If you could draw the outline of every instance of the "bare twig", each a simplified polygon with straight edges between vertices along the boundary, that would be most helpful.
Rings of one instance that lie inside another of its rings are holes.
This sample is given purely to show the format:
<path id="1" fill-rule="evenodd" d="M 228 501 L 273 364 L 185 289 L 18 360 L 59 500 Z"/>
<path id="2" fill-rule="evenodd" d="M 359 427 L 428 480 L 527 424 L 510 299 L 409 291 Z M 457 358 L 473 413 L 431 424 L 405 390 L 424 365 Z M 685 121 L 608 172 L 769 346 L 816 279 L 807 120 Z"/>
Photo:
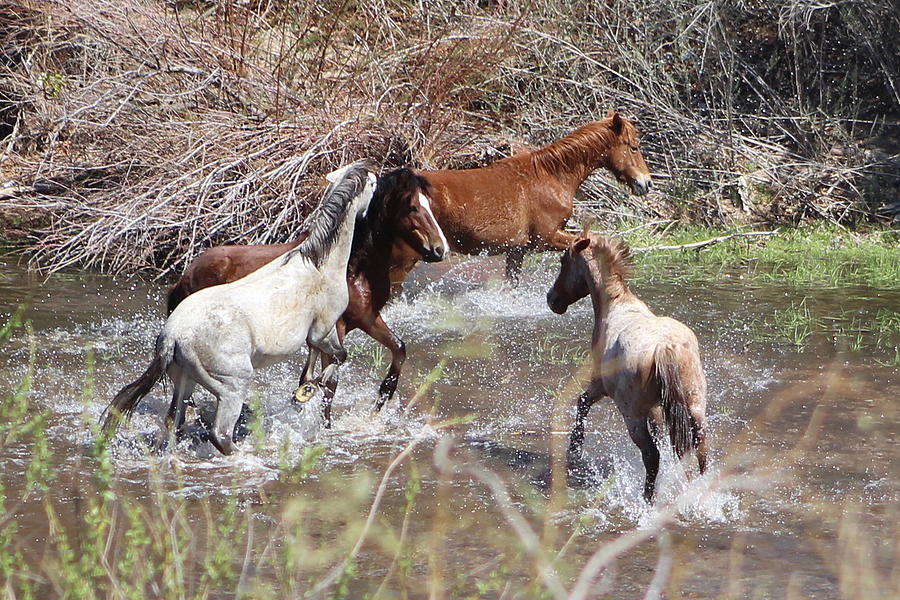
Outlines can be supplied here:
<path id="1" fill-rule="evenodd" d="M 751 232 L 738 232 L 716 237 L 701 241 L 677 245 L 662 245 L 632 248 L 632 252 L 637 253 L 660 251 L 665 251 L 684 250 L 689 249 L 698 250 L 730 239 L 742 237 L 763 237 L 777 234 L 777 231 L 753 231 Z"/>

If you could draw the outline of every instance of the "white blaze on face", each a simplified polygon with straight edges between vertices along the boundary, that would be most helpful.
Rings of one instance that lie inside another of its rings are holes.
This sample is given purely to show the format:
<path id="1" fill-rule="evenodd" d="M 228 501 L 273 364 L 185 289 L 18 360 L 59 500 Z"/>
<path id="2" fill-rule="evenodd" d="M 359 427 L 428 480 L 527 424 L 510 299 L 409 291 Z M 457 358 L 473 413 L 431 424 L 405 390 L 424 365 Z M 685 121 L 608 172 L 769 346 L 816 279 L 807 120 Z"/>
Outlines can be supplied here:
<path id="1" fill-rule="evenodd" d="M 424 210 L 432 221 L 440 236 L 442 247 L 445 253 L 449 252 L 449 246 L 444 234 L 432 211 L 430 204 L 430 200 L 424 193 L 420 192 L 419 195 L 419 201 Z"/>

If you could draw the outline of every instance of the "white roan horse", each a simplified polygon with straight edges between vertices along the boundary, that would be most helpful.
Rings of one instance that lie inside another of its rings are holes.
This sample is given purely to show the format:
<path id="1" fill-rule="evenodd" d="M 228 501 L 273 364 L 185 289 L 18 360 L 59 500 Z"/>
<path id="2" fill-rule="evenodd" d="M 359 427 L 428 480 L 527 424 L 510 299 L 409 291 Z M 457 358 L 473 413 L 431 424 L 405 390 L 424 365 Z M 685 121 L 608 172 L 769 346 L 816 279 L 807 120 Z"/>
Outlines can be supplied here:
<path id="1" fill-rule="evenodd" d="M 646 305 L 632 293 L 625 280 L 630 252 L 624 242 L 582 232 L 562 255 L 560 271 L 547 296 L 548 306 L 560 315 L 575 301 L 590 295 L 595 319 L 592 341 L 592 365 L 589 385 L 578 401 L 576 421 L 571 435 L 568 456 L 569 472 L 577 474 L 583 464 L 581 455 L 584 436 L 584 421 L 592 404 L 606 395 L 611 397 L 624 418 L 630 437 L 640 449 L 646 472 L 644 497 L 647 502 L 652 501 L 660 456 L 650 432 L 668 429 L 670 441 L 679 459 L 693 446 L 696 450 L 700 473 L 706 470 L 707 454 L 705 435 L 706 379 L 702 368 L 696 336 L 691 329 L 673 318 L 655 316 Z"/>
<path id="2" fill-rule="evenodd" d="M 347 355 L 337 336 L 335 324 L 348 305 L 347 267 L 356 218 L 364 215 L 375 189 L 376 179 L 363 162 L 357 162 L 331 174 L 328 178 L 334 182 L 319 205 L 306 221 L 309 237 L 295 249 L 275 259 L 249 275 L 234 282 L 203 289 L 188 297 L 171 313 L 157 339 L 154 359 L 143 375 L 118 393 L 104 412 L 103 431 L 107 432 L 115 428 L 122 417 L 131 413 L 139 402 L 166 373 L 174 384 L 173 404 L 176 410 L 166 420 L 166 431 L 170 422 L 183 423 L 185 403 L 198 383 L 217 398 L 217 410 L 210 438 L 218 450 L 227 455 L 235 451 L 232 434 L 255 369 L 292 357 L 305 346 L 332 355 L 342 362 Z"/>

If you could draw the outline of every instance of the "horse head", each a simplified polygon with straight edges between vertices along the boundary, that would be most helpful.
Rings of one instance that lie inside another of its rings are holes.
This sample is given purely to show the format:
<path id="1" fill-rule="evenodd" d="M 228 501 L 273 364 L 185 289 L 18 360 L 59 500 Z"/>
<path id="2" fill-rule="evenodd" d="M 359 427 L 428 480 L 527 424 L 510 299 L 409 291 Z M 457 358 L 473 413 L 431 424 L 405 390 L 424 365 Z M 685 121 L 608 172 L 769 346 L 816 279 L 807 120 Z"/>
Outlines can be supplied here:
<path id="1" fill-rule="evenodd" d="M 415 174 L 412 170 L 403 168 L 391 172 L 379 178 L 379 187 L 384 196 L 386 209 L 392 216 L 396 234 L 414 249 L 421 254 L 426 262 L 437 262 L 443 260 L 449 250 L 449 246 L 445 236 L 432 211 L 430 196 L 430 185 L 424 178 Z"/>
<path id="2" fill-rule="evenodd" d="M 588 295 L 589 291 L 587 280 L 580 267 L 586 263 L 581 254 L 590 246 L 591 241 L 586 232 L 581 232 L 560 257 L 561 263 L 559 274 L 547 294 L 547 302 L 550 309 L 557 314 L 563 314 L 571 304 Z"/>
<path id="3" fill-rule="evenodd" d="M 624 118 L 616 111 L 610 110 L 607 116 L 610 130 L 614 135 L 613 141 L 606 155 L 606 166 L 620 182 L 629 185 L 633 193 L 637 195 L 644 195 L 649 191 L 652 185 L 651 176 L 640 149 L 636 129 L 630 121 Z"/>

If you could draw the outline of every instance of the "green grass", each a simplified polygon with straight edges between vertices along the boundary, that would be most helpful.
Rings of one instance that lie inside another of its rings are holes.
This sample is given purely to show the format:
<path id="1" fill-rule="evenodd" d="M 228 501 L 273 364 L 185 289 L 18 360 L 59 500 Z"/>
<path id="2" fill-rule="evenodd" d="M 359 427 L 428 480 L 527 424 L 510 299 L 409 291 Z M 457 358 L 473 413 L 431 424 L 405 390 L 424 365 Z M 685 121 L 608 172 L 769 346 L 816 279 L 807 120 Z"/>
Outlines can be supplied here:
<path id="1" fill-rule="evenodd" d="M 747 283 L 784 289 L 785 294 L 795 298 L 787 308 L 777 309 L 751 322 L 752 340 L 786 344 L 802 350 L 817 339 L 830 338 L 837 348 L 854 352 L 872 350 L 894 356 L 900 346 L 900 309 L 880 308 L 870 311 L 850 311 L 839 308 L 842 295 L 868 295 L 874 298 L 884 293 L 900 295 L 900 233 L 886 230 L 852 231 L 827 224 L 777 229 L 773 235 L 733 238 L 698 249 L 654 250 L 642 252 L 637 249 L 659 246 L 677 246 L 711 239 L 744 230 L 725 230 L 691 226 L 655 230 L 623 222 L 615 229 L 627 232 L 624 236 L 635 251 L 633 281 L 638 285 L 665 282 L 688 285 L 701 285 L 705 281 L 720 281 L 737 278 Z"/>
<path id="2" fill-rule="evenodd" d="M 672 269 L 681 269 L 674 277 L 688 279 L 701 279 L 729 274 L 742 276 L 757 281 L 789 286 L 838 288 L 857 285 L 888 289 L 900 289 L 900 233 L 877 229 L 867 232 L 857 232 L 825 224 L 797 228 L 778 228 L 776 234 L 764 237 L 737 237 L 699 249 L 636 252 L 635 277 L 642 281 L 653 281 L 673 277 Z M 627 240 L 634 249 L 663 245 L 674 246 L 711 239 L 734 232 L 695 226 L 689 226 L 662 231 L 640 228 L 625 234 Z M 627 231 L 635 226 L 623 222 L 615 229 Z"/>
<path id="3" fill-rule="evenodd" d="M 770 317 L 755 320 L 752 324 L 751 328 L 754 340 L 761 341 L 787 342 L 798 348 L 804 348 L 814 332 L 819 330 L 821 326 L 821 320 L 809 310 L 806 297 L 798 303 L 791 303 L 789 308 L 780 310 L 776 309 Z"/>

